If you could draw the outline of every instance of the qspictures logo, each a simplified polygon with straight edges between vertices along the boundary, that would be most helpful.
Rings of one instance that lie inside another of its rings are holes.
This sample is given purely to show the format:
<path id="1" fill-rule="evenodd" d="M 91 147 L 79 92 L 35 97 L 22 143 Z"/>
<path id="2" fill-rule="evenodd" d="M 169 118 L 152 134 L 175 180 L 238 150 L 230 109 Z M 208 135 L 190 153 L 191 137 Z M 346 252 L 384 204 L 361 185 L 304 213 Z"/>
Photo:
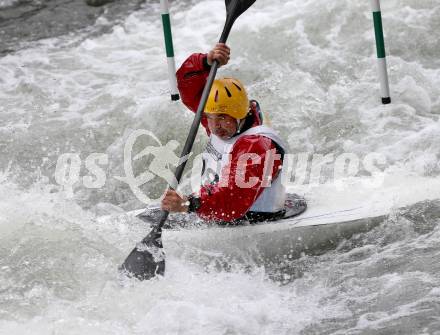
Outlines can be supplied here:
<path id="1" fill-rule="evenodd" d="M 66 153 L 59 156 L 56 167 L 55 179 L 68 193 L 73 194 L 73 187 L 79 183 L 90 189 L 98 189 L 104 187 L 108 178 L 113 178 L 123 183 L 127 184 L 137 199 L 146 204 L 161 198 L 152 199 L 141 189 L 148 189 L 148 185 L 157 177 L 165 181 L 164 192 L 168 185 L 176 190 L 177 184 L 174 172 L 177 167 L 191 157 L 191 153 L 182 158 L 178 157 L 179 141 L 171 140 L 163 145 L 157 136 L 149 130 L 139 129 L 129 134 L 124 144 L 123 161 L 124 176 L 108 176 L 105 169 L 109 162 L 109 156 L 104 153 L 93 153 L 87 156 L 83 162 L 79 153 Z M 282 184 L 287 188 L 294 188 L 299 186 L 314 187 L 324 184 L 334 183 L 335 187 L 342 187 L 345 178 L 361 177 L 365 187 L 378 188 L 383 184 L 384 174 L 382 170 L 386 163 L 385 157 L 378 153 L 370 153 L 361 158 L 354 153 L 330 154 L 325 155 L 313 153 L 299 152 L 301 153 L 285 153 L 282 159 L 282 168 L 277 178 L 281 178 Z M 261 187 L 270 187 L 273 181 L 270 173 L 276 160 L 281 160 L 281 155 L 275 154 L 272 149 L 267 151 L 264 159 L 255 153 L 250 152 L 237 157 L 235 175 L 231 175 L 231 170 L 228 166 L 231 157 L 217 152 L 213 157 L 217 165 L 217 169 L 212 169 L 205 174 L 209 175 L 210 180 L 204 180 L 201 176 L 207 165 L 203 153 L 194 157 L 190 175 L 184 182 L 190 185 L 192 191 L 197 192 L 202 183 L 218 183 L 218 187 L 228 187 L 231 182 L 241 188 L 248 188 L 253 187 L 260 181 L 258 177 L 247 177 L 247 173 L 256 165 L 263 165 L 261 180 Z M 149 145 L 133 155 L 135 145 L 142 136 L 147 138 L 155 145 Z M 136 174 L 132 164 L 147 156 L 149 163 L 144 166 L 143 172 Z M 87 171 L 86 175 L 80 176 L 81 167 L 83 163 Z M 213 150 L 208 143 L 205 155 L 212 154 Z"/>
<path id="2" fill-rule="evenodd" d="M 161 142 L 151 131 L 140 129 L 132 132 L 125 141 L 123 165 L 125 176 L 114 176 L 112 177 L 128 185 L 137 199 L 144 203 L 148 203 L 157 199 L 150 199 L 140 187 L 150 182 L 156 177 L 158 177 L 166 181 L 167 185 L 177 187 L 177 181 L 174 174 L 174 169 L 189 157 L 190 154 L 181 159 L 175 152 L 179 145 L 177 141 L 171 140 L 163 146 Z M 108 155 L 104 153 L 93 153 L 87 156 L 84 162 L 89 174 L 81 177 L 80 173 L 82 162 L 79 153 L 66 153 L 59 156 L 56 167 L 55 176 L 55 180 L 60 185 L 69 193 L 73 193 L 73 186 L 81 181 L 86 188 L 97 189 L 104 186 L 108 178 L 103 166 L 107 166 L 109 162 Z M 140 152 L 133 156 L 133 149 L 136 142 L 141 136 L 149 137 L 156 145 L 147 146 Z M 150 163 L 142 173 L 135 175 L 132 163 L 146 156 L 152 156 Z"/>

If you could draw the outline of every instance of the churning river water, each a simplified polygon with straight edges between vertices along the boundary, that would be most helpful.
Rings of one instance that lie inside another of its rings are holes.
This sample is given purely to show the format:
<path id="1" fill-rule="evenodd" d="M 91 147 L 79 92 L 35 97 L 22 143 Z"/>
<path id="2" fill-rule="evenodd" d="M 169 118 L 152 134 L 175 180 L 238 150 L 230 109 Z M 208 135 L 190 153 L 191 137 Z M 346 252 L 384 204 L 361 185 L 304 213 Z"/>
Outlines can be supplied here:
<path id="1" fill-rule="evenodd" d="M 270 269 L 254 264 L 232 264 L 228 271 L 203 266 L 195 259 L 167 258 L 167 276 L 146 282 L 121 281 L 116 269 L 132 247 L 148 230 L 121 219 L 107 224 L 100 217 L 143 207 L 128 185 L 115 177 L 124 175 L 124 146 L 132 131 L 142 129 L 153 133 L 163 144 L 176 139 L 181 149 L 193 117 L 180 102 L 170 102 L 159 2 L 148 2 L 125 7 L 123 14 L 110 5 L 90 14 L 83 8 L 81 17 L 63 19 L 73 30 L 56 29 L 56 35 L 40 31 L 52 22 L 43 1 L 0 0 L 1 31 L 16 35 L 4 39 L 0 61 L 0 334 L 434 334 L 440 334 L 440 199 L 426 200 L 401 208 L 394 208 L 378 227 L 340 242 L 334 249 L 319 255 L 305 255 Z M 286 139 L 290 151 L 324 155 L 350 153 L 362 158 L 372 152 L 384 157 L 379 169 L 391 179 L 398 174 L 402 192 L 409 190 L 404 178 L 438 181 L 440 173 L 440 1 L 428 0 L 384 0 L 382 10 L 390 79 L 392 104 L 383 106 L 380 101 L 371 10 L 368 2 L 333 0 L 260 0 L 235 23 L 228 42 L 232 51 L 231 63 L 218 73 L 240 77 L 268 115 L 274 128 Z M 192 52 L 206 52 L 218 40 L 224 21 L 224 2 L 215 0 L 171 2 L 171 12 L 177 66 Z M 60 156 L 67 153 L 79 165 L 76 180 L 65 187 L 56 176 Z M 85 162 L 92 152 L 101 157 L 102 182 L 94 185 Z M 164 189 L 163 181 L 154 179 L 144 191 L 157 198 Z M 46 18 L 30 32 L 26 24 L 36 12 Z M 200 131 L 193 151 L 200 152 L 207 137 Z M 34 6 L 27 16 L 18 12 L 21 6 Z M 330 178 L 330 170 L 323 170 L 323 183 Z M 350 187 L 340 202 L 350 201 Z M 324 197 L 331 204 L 331 191 Z M 9 19 L 1 16 L 9 10 Z"/>

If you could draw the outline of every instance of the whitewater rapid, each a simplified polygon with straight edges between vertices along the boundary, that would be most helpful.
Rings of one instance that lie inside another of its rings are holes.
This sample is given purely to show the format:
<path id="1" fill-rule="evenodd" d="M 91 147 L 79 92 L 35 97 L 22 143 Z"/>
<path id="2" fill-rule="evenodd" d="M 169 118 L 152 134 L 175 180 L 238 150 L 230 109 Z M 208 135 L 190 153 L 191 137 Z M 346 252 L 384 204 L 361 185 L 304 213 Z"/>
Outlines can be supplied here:
<path id="1" fill-rule="evenodd" d="M 439 312 L 440 203 L 435 199 L 424 201 L 423 191 L 413 196 L 418 202 L 399 210 L 399 191 L 421 182 L 438 181 L 440 170 L 440 83 L 439 56 L 440 5 L 436 1 L 392 0 L 381 3 L 393 104 L 382 106 L 380 100 L 372 19 L 368 2 L 259 0 L 235 24 L 229 40 L 232 62 L 218 74 L 238 76 L 267 113 L 274 128 L 286 139 L 291 152 L 327 155 L 354 154 L 361 158 L 373 152 L 385 157 L 380 169 L 394 186 L 392 194 L 379 187 L 372 188 L 371 202 L 396 201 L 396 206 L 377 228 L 339 243 L 336 249 L 316 256 L 306 255 L 268 269 L 256 263 L 231 263 L 227 271 L 204 265 L 195 258 L 168 257 L 166 277 L 140 283 L 120 279 L 116 269 L 134 245 L 149 229 L 126 219 L 125 212 L 144 206 L 126 183 L 115 177 L 124 175 L 124 144 L 136 128 L 151 131 L 163 143 L 177 139 L 181 150 L 193 117 L 181 103 L 170 103 L 159 3 L 148 2 L 122 20 L 118 18 L 107 33 L 101 29 L 112 17 L 100 16 L 92 27 L 74 33 L 27 43 L 23 48 L 0 57 L 0 334 L 294 334 L 435 334 L 440 331 Z M 177 66 L 192 52 L 206 52 L 217 41 L 225 19 L 223 1 L 200 1 L 170 2 Z M 300 193 L 322 205 L 327 201 L 330 207 L 352 201 L 355 193 L 349 180 L 338 183 L 299 187 Z M 59 156 L 66 153 L 77 154 L 81 162 L 80 177 L 70 191 L 58 184 L 55 175 Z M 103 187 L 86 188 L 83 177 L 90 175 L 84 163 L 91 153 L 105 154 L 109 162 L 102 165 L 106 177 Z M 164 181 L 154 179 L 144 191 L 156 198 L 164 191 Z M 207 138 L 200 130 L 194 152 L 200 152 Z M 332 180 L 332 169 L 323 169 L 322 184 Z M 12 5 L 17 1 L 0 1 L 0 8 Z M 135 149 L 151 143 L 143 138 Z M 335 189 L 340 190 L 337 200 L 331 201 Z M 104 221 L 100 218 L 110 215 L 116 219 Z M 137 165 L 134 170 L 141 173 L 144 167 Z M 363 169 L 360 177 L 370 177 Z"/>

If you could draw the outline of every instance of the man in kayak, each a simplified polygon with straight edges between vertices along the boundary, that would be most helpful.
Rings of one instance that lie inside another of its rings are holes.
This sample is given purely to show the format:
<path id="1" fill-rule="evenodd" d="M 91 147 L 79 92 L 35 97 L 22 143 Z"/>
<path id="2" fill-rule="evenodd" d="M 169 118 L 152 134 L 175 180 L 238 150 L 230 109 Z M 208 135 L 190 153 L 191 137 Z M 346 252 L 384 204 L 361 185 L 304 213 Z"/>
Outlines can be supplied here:
<path id="1" fill-rule="evenodd" d="M 203 154 L 202 186 L 198 194 L 183 196 L 172 189 L 166 192 L 161 205 L 162 209 L 172 212 L 194 212 L 205 220 L 221 222 L 239 222 L 243 219 L 253 222 L 283 218 L 286 193 L 281 181 L 281 171 L 285 146 L 274 130 L 262 124 L 262 114 L 256 101 L 248 99 L 246 90 L 239 80 L 232 78 L 222 78 L 214 81 L 201 122 L 210 138 Z M 177 83 L 183 103 L 192 111 L 196 112 L 212 63 L 217 60 L 220 66 L 227 64 L 230 58 L 230 50 L 227 45 L 219 43 L 207 54 L 195 53 L 188 57 L 177 72 Z"/>

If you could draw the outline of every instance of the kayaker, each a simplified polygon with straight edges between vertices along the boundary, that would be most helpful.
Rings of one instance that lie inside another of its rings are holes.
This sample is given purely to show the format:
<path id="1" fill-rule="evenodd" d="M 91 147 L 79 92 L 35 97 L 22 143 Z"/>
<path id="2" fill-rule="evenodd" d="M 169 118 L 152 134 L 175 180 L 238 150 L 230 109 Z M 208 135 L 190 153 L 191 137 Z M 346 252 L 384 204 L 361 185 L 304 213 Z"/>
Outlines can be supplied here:
<path id="1" fill-rule="evenodd" d="M 194 212 L 205 220 L 221 222 L 239 222 L 243 219 L 250 221 L 276 220 L 283 216 L 286 193 L 281 181 L 281 171 L 285 146 L 274 130 L 263 125 L 262 114 L 257 101 L 248 99 L 246 91 L 241 82 L 234 78 L 221 78 L 214 81 L 201 122 L 209 137 L 209 142 L 203 154 L 202 186 L 198 194 L 184 196 L 173 190 L 167 190 L 161 204 L 162 209 L 172 212 Z M 221 66 L 227 64 L 230 58 L 230 48 L 225 44 L 219 43 L 207 54 L 195 53 L 188 57 L 177 72 L 178 88 L 183 102 L 191 111 L 196 112 L 212 63 L 217 60 Z"/>

